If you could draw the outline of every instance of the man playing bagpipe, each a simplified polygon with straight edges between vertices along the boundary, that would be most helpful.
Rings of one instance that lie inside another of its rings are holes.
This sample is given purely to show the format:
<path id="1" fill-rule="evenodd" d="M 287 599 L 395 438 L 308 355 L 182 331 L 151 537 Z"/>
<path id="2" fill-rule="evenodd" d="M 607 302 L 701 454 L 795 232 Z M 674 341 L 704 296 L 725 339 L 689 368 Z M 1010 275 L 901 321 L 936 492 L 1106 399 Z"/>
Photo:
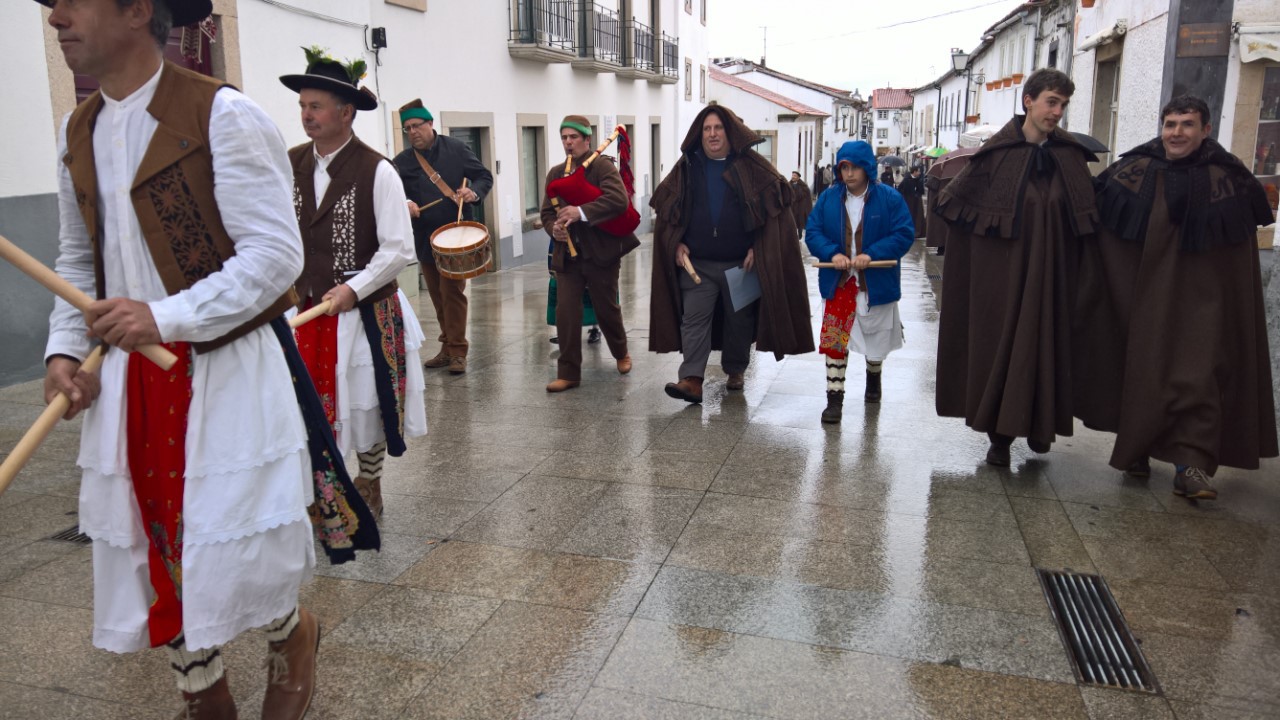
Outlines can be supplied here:
<path id="1" fill-rule="evenodd" d="M 548 174 L 546 195 L 541 208 L 543 226 L 555 241 L 551 262 L 558 288 L 556 323 L 560 349 L 556 379 L 547 385 L 547 392 L 560 392 L 579 386 L 581 376 L 581 335 L 584 288 L 589 295 L 608 346 L 621 374 L 628 374 L 632 367 L 618 297 L 619 270 L 622 258 L 640 244 L 631 227 L 624 235 L 605 231 L 602 224 L 616 230 L 610 222 L 629 214 L 631 189 L 613 163 L 591 149 L 591 125 L 585 117 L 570 114 L 561 124 L 561 140 L 568 157 L 566 165 L 554 167 Z M 588 202 L 574 203 L 564 190 L 571 183 L 584 181 L 600 191 L 599 196 Z M 625 133 L 620 136 L 624 138 L 621 154 L 626 159 Z"/>

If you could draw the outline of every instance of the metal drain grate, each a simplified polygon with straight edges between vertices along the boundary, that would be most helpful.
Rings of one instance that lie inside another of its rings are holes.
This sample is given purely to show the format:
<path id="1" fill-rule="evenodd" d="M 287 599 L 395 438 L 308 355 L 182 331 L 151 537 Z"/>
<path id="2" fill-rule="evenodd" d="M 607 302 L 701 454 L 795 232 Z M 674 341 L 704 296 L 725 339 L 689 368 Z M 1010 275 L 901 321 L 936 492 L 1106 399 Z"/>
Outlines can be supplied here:
<path id="1" fill-rule="evenodd" d="M 1160 693 L 1160 688 L 1136 641 L 1126 623 L 1106 583 L 1097 575 L 1037 570 L 1040 581 L 1064 645 L 1067 649 L 1078 681 L 1082 683 L 1154 693 Z"/>
<path id="2" fill-rule="evenodd" d="M 91 538 L 80 532 L 78 524 L 65 530 L 58 532 L 47 539 L 70 542 L 87 545 L 91 543 Z"/>

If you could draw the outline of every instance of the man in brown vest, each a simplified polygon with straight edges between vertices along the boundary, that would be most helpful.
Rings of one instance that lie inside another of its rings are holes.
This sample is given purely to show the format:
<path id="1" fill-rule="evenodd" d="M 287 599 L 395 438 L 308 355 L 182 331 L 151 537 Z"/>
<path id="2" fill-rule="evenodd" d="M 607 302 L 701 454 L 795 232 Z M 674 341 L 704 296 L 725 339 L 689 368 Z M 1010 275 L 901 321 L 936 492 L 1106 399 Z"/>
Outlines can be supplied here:
<path id="1" fill-rule="evenodd" d="M 328 300 L 331 305 L 326 316 L 298 328 L 299 346 L 325 405 L 342 453 L 357 451 L 360 471 L 354 483 L 377 518 L 383 511 L 380 482 L 385 455 L 402 456 L 406 437 L 425 435 L 424 381 L 417 353 L 424 339 L 414 311 L 395 279 L 413 260 L 412 232 L 403 187 L 391 162 L 356 138 L 352 130 L 356 111 L 377 109 L 377 99 L 365 88 L 356 87 L 365 70 L 363 60 L 343 65 L 315 47 L 306 51 L 309 63 L 305 74 L 282 76 L 281 83 L 299 93 L 302 125 L 312 141 L 289 150 L 294 173 L 294 200 L 307 262 L 296 285 L 303 309 Z"/>
<path id="2" fill-rule="evenodd" d="M 303 265 L 302 248 L 291 208 L 290 169 L 280 132 L 257 105 L 231 87 L 162 61 L 171 24 L 188 25 L 210 15 L 210 0 L 40 0 L 53 9 L 49 18 L 71 70 L 94 78 L 101 87 L 70 114 L 60 140 L 60 254 L 56 269 L 67 280 L 100 298 L 84 315 L 59 300 L 52 314 L 46 356 L 45 399 L 64 393 L 73 401 L 67 417 L 85 411 L 81 432 L 82 496 L 79 528 L 93 540 L 95 645 L 119 653 L 166 645 L 186 703 L 183 717 L 234 718 L 237 712 L 225 679 L 219 647 L 252 627 L 267 626 L 271 673 L 261 716 L 296 719 L 305 713 L 312 694 L 319 625 L 314 615 L 298 607 L 298 589 L 314 569 L 314 543 L 307 507 L 314 497 L 307 431 L 295 394 L 290 362 L 300 362 L 280 313 L 293 304 L 289 288 Z M 164 343 L 179 359 L 167 372 L 131 351 L 139 345 Z M 113 346 L 103 360 L 100 384 L 79 367 L 91 350 L 90 337 Z"/>
<path id="3" fill-rule="evenodd" d="M 601 156 L 584 169 L 586 181 L 603 191 L 597 199 L 579 206 L 563 203 L 553 206 L 549 192 L 544 197 L 541 212 L 542 224 L 554 241 L 551 265 L 556 274 L 557 294 L 556 322 L 560 348 L 556 379 L 546 386 L 547 392 L 560 392 L 579 386 L 581 377 L 581 332 L 584 289 L 589 295 L 600 327 L 621 374 L 628 374 L 632 367 L 618 297 L 618 286 L 621 259 L 640 244 L 634 233 L 622 238 L 599 230 L 596 226 L 626 212 L 629 198 L 620 173 L 608 158 Z M 566 166 L 574 173 L 592 153 L 590 122 L 583 116 L 569 115 L 562 121 L 560 133 L 565 153 L 573 158 L 571 165 L 558 164 L 548 172 L 547 184 L 565 176 Z M 566 250 L 571 239 L 575 244 L 576 258 Z"/>

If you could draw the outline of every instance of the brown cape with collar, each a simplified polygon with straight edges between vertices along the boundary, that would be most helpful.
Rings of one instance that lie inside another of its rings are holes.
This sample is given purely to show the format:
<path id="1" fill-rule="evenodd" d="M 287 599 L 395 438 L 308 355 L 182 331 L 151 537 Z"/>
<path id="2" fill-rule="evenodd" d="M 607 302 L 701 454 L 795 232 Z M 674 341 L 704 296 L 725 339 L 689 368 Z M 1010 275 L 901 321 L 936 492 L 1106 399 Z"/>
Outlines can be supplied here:
<path id="1" fill-rule="evenodd" d="M 1274 220 L 1257 179 L 1212 139 L 1187 163 L 1168 163 L 1157 139 L 1128 153 L 1100 176 L 1099 198 L 1105 225 L 1098 236 L 1085 242 L 1081 262 L 1074 345 L 1078 381 L 1074 394 L 1075 415 L 1088 427 L 1117 433 L 1110 464 L 1123 470 L 1144 457 L 1197 467 L 1213 474 L 1220 465 L 1256 470 L 1260 458 L 1278 456 L 1271 367 L 1255 228 Z M 1193 175 L 1171 180 L 1171 174 Z"/>
<path id="2" fill-rule="evenodd" d="M 1098 219 L 1087 164 L 1093 157 L 1068 133 L 1056 128 L 1051 142 L 1041 148 L 1026 142 L 1022 132 L 1023 116 L 1016 116 L 983 146 L 940 195 L 937 214 L 948 222 L 939 335 L 936 404 L 939 416 L 963 417 L 972 429 L 1049 443 L 1058 435 L 1072 435 L 1070 322 L 1080 236 L 1093 233 Z M 1037 160 L 1049 170 L 1044 175 L 1035 171 Z"/>
<path id="3" fill-rule="evenodd" d="M 655 214 L 649 349 L 657 353 L 681 351 L 682 298 L 677 274 L 685 271 L 675 265 L 676 246 L 683 240 L 691 215 L 690 166 L 689 155 L 701 147 L 701 129 L 706 115 L 715 107 L 721 111 L 734 155 L 724 177 L 744 208 L 743 227 L 753 235 L 754 262 L 761 286 L 755 344 L 758 351 L 775 353 L 775 357 L 814 351 L 814 345 L 805 272 L 797 249 L 798 237 L 795 219 L 791 213 L 792 194 L 788 183 L 765 158 L 749 148 L 763 140 L 725 106 L 709 106 L 699 113 L 682 144 L 682 157 L 654 192 L 650 204 Z M 713 332 L 713 347 L 719 347 L 720 332 Z"/>

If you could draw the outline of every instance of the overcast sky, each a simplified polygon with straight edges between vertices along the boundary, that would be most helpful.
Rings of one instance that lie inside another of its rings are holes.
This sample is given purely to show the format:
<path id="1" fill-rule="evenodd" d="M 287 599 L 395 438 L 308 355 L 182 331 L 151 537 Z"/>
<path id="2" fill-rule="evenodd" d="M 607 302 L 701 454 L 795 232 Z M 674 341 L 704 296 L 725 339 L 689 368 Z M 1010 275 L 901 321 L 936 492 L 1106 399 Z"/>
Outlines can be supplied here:
<path id="1" fill-rule="evenodd" d="M 849 90 L 859 89 L 868 100 L 873 87 L 915 88 L 931 81 L 950 68 L 950 47 L 961 47 L 968 51 L 976 47 L 984 31 L 1022 3 L 1017 0 L 708 0 L 708 32 L 711 57 L 739 56 L 758 61 L 764 48 L 764 25 L 767 29 L 767 66 L 815 82 Z"/>

